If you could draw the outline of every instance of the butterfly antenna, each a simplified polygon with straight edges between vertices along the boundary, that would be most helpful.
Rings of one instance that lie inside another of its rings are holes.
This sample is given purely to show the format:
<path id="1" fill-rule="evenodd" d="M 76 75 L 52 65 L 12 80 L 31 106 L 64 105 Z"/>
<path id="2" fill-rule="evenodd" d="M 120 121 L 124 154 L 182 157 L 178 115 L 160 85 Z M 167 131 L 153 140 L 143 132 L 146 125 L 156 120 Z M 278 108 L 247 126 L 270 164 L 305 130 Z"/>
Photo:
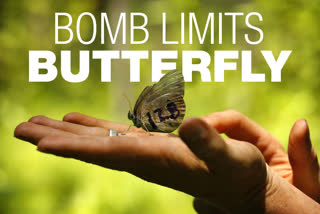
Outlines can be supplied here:
<path id="1" fill-rule="evenodd" d="M 122 94 L 128 103 L 129 104 L 130 112 L 133 113 L 133 111 L 131 103 L 129 99 L 125 93 Z"/>

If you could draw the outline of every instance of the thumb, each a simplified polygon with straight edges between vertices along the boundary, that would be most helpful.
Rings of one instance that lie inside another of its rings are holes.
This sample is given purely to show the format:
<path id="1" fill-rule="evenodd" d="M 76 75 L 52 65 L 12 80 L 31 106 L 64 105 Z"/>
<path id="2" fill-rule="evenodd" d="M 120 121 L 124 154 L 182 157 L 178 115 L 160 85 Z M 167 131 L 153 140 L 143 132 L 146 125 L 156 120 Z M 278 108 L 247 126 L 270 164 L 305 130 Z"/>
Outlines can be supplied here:
<path id="1" fill-rule="evenodd" d="M 219 134 L 214 128 L 210 126 L 204 121 L 199 118 L 189 118 L 183 122 L 179 130 L 179 134 L 182 139 L 197 157 L 212 166 L 216 165 L 218 161 L 223 161 L 226 157 L 227 150 L 227 146 L 225 142 Z"/>
<path id="2" fill-rule="evenodd" d="M 289 156 L 289 160 L 292 168 L 293 174 L 293 184 L 302 191 L 314 199 L 318 201 L 320 200 L 320 195 L 319 172 L 319 166 L 316 153 L 312 146 L 310 138 L 309 128 L 307 122 L 302 119 L 297 121 L 296 121 L 291 130 L 289 138 L 288 152 Z"/>

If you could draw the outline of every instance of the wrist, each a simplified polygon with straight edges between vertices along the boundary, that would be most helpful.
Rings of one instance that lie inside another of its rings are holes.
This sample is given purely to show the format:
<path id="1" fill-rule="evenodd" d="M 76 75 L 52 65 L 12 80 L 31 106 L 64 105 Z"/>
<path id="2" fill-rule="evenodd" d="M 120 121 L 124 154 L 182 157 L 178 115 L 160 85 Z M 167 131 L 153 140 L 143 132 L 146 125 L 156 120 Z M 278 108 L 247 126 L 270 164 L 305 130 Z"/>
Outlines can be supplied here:
<path id="1" fill-rule="evenodd" d="M 316 213 L 320 213 L 320 205 L 315 201 L 306 195 L 294 186 L 281 177 L 270 168 L 267 165 L 267 180 L 265 192 L 265 200 L 264 205 L 265 209 L 264 213 L 269 214 L 295 214 L 295 213 L 299 214 L 306 213 L 311 214 Z"/>

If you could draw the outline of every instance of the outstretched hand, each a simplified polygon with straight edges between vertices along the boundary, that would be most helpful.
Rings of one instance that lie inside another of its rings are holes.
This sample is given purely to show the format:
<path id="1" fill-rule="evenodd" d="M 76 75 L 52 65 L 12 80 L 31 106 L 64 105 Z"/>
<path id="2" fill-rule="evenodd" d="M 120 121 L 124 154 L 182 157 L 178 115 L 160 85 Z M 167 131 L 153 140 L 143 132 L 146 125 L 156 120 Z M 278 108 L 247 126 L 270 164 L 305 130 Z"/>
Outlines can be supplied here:
<path id="1" fill-rule="evenodd" d="M 77 113 L 71 113 L 65 116 L 62 122 L 42 116 L 33 117 L 27 122 L 20 124 L 15 131 L 16 137 L 37 145 L 39 151 L 77 159 L 109 168 L 128 172 L 148 181 L 179 190 L 199 198 L 195 204 L 195 208 L 200 212 L 203 200 L 210 205 L 211 209 L 216 211 L 241 213 L 249 210 L 264 211 L 267 205 L 266 198 L 272 198 L 279 185 L 285 184 L 283 178 L 292 183 L 315 200 L 319 200 L 320 196 L 318 176 L 318 164 L 308 136 L 308 127 L 304 121 L 298 121 L 293 128 L 290 136 L 289 151 L 290 163 L 287 155 L 277 140 L 262 128 L 242 114 L 231 110 L 212 114 L 201 118 L 193 118 L 185 120 L 179 130 L 179 137 L 172 134 L 152 133 L 153 136 L 141 129 L 133 127 L 123 136 L 108 137 L 108 129 L 114 129 L 121 133 L 127 132 L 128 125 L 121 124 L 98 119 Z M 231 138 L 223 140 L 218 133 L 224 133 Z M 291 189 L 287 191 L 299 194 L 298 190 Z M 284 188 L 291 188 L 292 184 Z M 308 199 L 302 199 L 311 203 Z"/>

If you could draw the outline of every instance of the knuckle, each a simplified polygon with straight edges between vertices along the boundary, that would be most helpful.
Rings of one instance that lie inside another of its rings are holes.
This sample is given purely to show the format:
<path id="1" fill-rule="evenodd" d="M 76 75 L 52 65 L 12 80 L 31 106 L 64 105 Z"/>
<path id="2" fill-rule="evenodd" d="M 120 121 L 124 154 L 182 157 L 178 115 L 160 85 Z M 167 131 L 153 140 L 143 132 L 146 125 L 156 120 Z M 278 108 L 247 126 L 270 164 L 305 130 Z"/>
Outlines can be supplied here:
<path id="1" fill-rule="evenodd" d="M 243 114 L 235 110 L 231 109 L 225 111 L 228 115 L 228 116 L 232 118 L 236 124 L 242 123 L 240 122 L 246 117 Z"/>
<path id="2" fill-rule="evenodd" d="M 75 112 L 71 112 L 67 114 L 63 117 L 64 122 L 65 121 L 72 120 L 74 118 L 79 114 Z"/>
<path id="3" fill-rule="evenodd" d="M 235 117 L 239 118 L 237 117 L 242 117 L 243 116 L 242 113 L 239 112 L 233 109 L 227 109 L 229 110 L 225 110 L 224 112 L 231 115 L 231 116 Z"/>
<path id="4" fill-rule="evenodd" d="M 31 117 L 28 122 L 37 123 L 46 119 L 47 118 L 43 115 L 36 115 L 38 116 Z"/>

